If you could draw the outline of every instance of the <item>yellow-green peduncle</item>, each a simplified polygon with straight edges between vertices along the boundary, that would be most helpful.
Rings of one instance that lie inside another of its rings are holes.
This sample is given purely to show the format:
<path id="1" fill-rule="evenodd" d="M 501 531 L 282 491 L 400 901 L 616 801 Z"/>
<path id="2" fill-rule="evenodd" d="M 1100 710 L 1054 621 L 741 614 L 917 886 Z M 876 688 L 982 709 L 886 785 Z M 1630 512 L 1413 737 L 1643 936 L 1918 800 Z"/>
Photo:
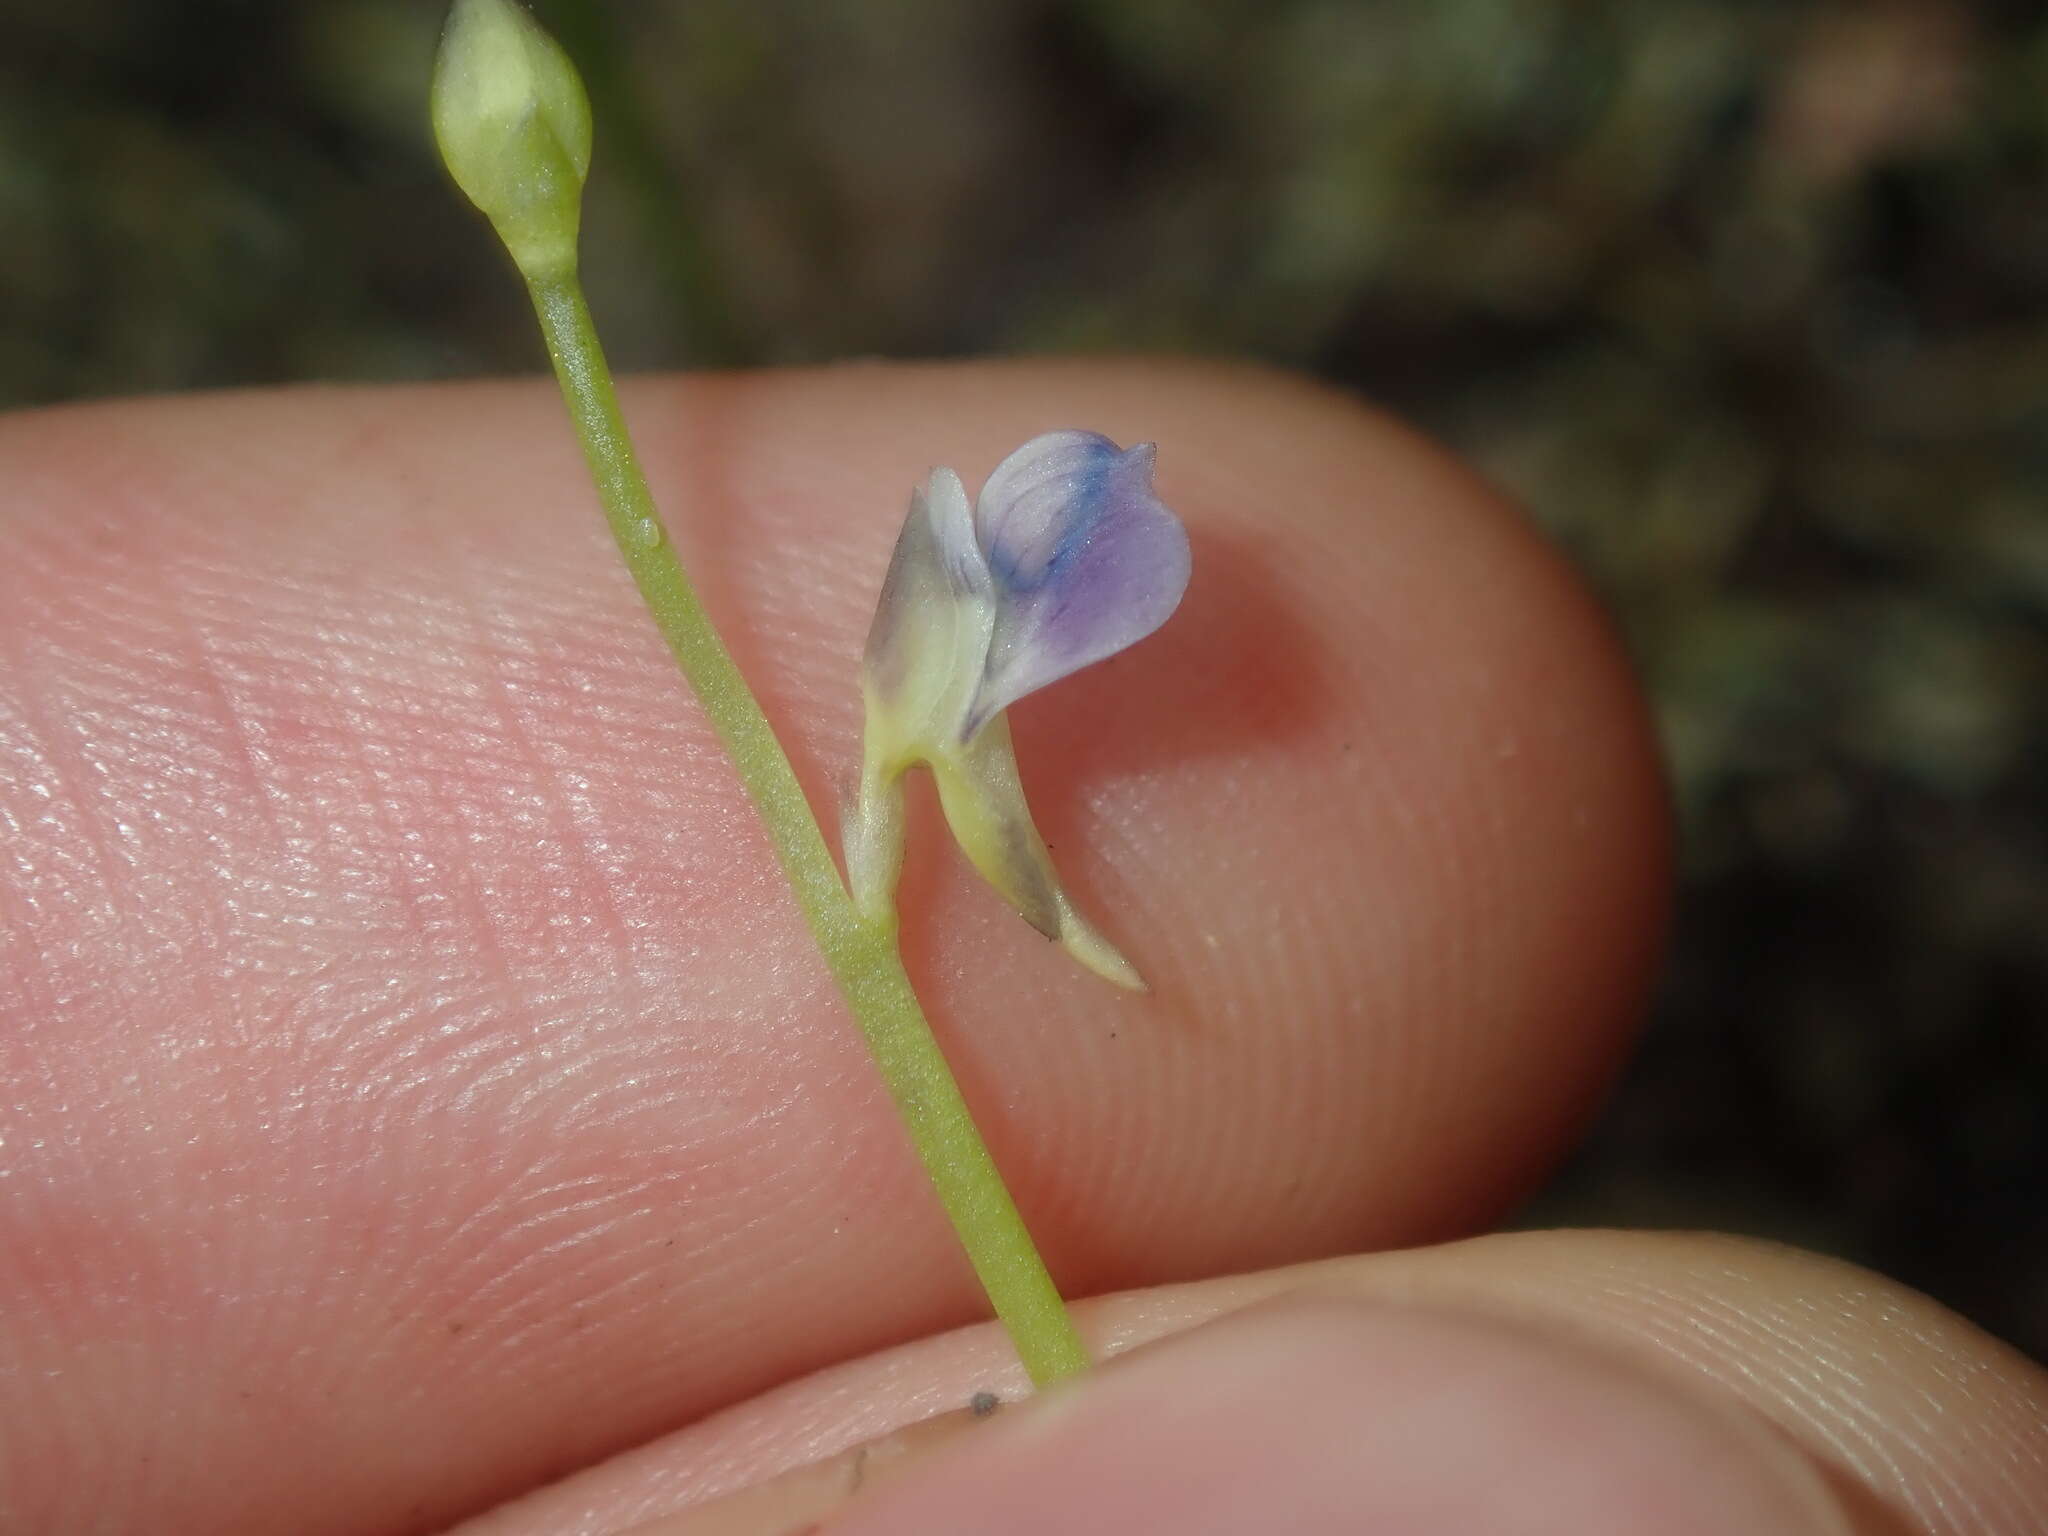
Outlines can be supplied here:
<path id="1" fill-rule="evenodd" d="M 1032 1381 L 1040 1386 L 1086 1369 L 1085 1349 L 962 1098 L 901 964 L 892 921 L 867 921 L 857 913 L 781 745 L 700 604 L 666 535 L 633 450 L 577 273 L 575 254 L 581 190 L 590 155 L 589 109 L 568 57 L 513 0 L 455 0 L 435 75 L 433 117 L 437 139 L 457 183 L 489 217 L 526 280 L 563 396 L 621 556 L 661 634 L 739 771 L 830 969 L 842 990 L 948 1217 Z"/>

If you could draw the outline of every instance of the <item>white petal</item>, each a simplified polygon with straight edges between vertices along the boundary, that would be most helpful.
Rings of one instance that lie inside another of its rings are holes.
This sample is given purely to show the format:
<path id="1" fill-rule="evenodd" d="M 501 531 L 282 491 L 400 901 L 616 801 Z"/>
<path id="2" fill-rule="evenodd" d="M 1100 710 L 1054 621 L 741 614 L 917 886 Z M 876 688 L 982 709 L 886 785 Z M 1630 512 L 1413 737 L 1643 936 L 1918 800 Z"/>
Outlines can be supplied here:
<path id="1" fill-rule="evenodd" d="M 881 714 L 889 737 L 902 748 L 955 732 L 985 666 L 994 615 L 994 587 L 985 559 L 973 535 L 972 515 L 964 489 L 953 470 L 940 468 L 914 496 L 878 601 L 866 648 L 865 671 L 870 698 L 870 732 Z"/>

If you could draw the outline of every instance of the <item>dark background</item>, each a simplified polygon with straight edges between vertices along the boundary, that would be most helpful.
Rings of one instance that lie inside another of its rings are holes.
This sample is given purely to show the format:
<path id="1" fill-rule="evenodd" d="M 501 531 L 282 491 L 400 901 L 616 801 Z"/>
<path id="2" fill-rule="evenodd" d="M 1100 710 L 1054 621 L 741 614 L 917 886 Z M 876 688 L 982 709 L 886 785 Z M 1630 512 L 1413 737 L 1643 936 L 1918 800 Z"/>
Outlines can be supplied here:
<path id="1" fill-rule="evenodd" d="M 600 131 L 585 258 L 595 306 L 622 367 L 777 362 L 872 354 L 1160 349 L 1258 356 L 1305 368 L 1412 414 L 1528 502 L 1619 612 L 1655 696 L 1685 825 L 1685 889 L 1672 962 L 1648 1044 L 1592 1142 L 1529 1219 L 1711 1225 L 1784 1237 L 1897 1272 L 2036 1352 L 2048 1355 L 2048 479 L 2048 20 L 2039 4 L 1504 0 L 643 0 L 539 5 L 590 76 Z M 0 0 L 0 403 L 313 378 L 390 379 L 538 369 L 535 332 L 502 257 L 441 177 L 422 122 L 439 0 Z"/>

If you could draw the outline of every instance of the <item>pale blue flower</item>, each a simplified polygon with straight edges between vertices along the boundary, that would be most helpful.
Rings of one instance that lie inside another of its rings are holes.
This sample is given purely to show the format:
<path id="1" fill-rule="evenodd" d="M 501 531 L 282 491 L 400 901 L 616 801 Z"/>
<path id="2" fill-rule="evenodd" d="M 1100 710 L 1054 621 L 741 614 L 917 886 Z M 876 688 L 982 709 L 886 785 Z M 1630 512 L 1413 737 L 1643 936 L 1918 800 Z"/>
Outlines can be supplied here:
<path id="1" fill-rule="evenodd" d="M 846 851 L 852 894 L 870 920 L 890 921 L 902 852 L 902 773 L 920 762 L 931 769 L 955 837 L 980 872 L 1040 931 L 1062 943 L 1083 964 L 1120 986 L 1143 988 L 1136 970 L 1081 917 L 1060 885 L 1025 803 L 1004 710 L 1018 699 L 1150 635 L 1172 614 L 1187 584 L 1191 562 L 1185 530 L 1152 491 L 1153 445 L 1123 450 L 1097 433 L 1060 430 L 1031 440 L 997 466 L 972 509 L 955 472 L 937 468 L 913 497 L 877 606 L 862 671 L 866 722 L 862 782 L 846 822 Z"/>

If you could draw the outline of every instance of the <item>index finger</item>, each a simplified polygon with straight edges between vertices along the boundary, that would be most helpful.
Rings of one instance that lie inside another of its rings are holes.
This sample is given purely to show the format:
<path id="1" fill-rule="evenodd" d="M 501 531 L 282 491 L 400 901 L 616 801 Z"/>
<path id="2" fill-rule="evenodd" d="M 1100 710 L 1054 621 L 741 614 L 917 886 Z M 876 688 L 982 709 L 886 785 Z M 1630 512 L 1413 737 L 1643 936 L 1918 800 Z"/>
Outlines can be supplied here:
<path id="1" fill-rule="evenodd" d="M 37 1530 L 147 1522 L 156 1530 L 425 1528 L 802 1372 L 980 1314 L 980 1302 L 733 780 L 607 548 L 557 403 L 537 384 L 166 401 L 20 417 L 0 437 L 9 501 L 0 571 L 0 811 L 9 821 L 0 988 L 13 1170 L 0 1210 L 0 1332 L 20 1368 L 0 1391 L 0 1473 Z M 1664 816 L 1640 708 L 1607 631 L 1563 566 L 1485 490 L 1417 439 L 1347 402 L 1279 378 L 1174 365 L 890 368 L 643 383 L 627 401 L 676 540 L 821 805 L 856 754 L 855 656 L 908 487 L 935 461 L 977 478 L 1023 437 L 1068 423 L 1160 443 L 1159 489 L 1192 527 L 1197 571 L 1182 614 L 1152 641 L 1016 711 L 1025 779 L 1066 877 L 1157 989 L 1133 1001 L 1082 975 L 973 882 L 924 817 L 904 892 L 911 966 L 997 1155 L 1063 1286 L 1076 1295 L 1443 1236 L 1482 1224 L 1543 1168 L 1606 1078 L 1639 997 L 1660 919 Z"/>

